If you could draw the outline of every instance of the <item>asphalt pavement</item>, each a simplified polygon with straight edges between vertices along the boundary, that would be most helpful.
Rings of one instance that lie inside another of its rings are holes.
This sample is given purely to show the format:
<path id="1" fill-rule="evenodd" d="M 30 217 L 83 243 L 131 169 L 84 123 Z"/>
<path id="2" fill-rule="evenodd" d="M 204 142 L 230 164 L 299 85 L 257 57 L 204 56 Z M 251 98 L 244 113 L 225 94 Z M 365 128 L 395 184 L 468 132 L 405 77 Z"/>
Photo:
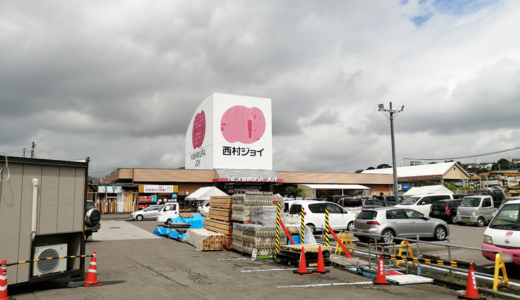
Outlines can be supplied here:
<path id="1" fill-rule="evenodd" d="M 287 299 L 308 299 L 319 298 L 338 299 L 342 298 L 355 299 L 382 299 L 387 300 L 402 299 L 455 299 L 461 292 L 431 284 L 424 284 L 383 287 L 374 287 L 368 278 L 352 274 L 332 267 L 329 275 L 298 276 L 293 274 L 293 266 L 282 265 L 270 260 L 261 260 L 253 261 L 248 257 L 234 251 L 199 251 L 189 244 L 164 237 L 158 238 L 151 233 L 160 223 L 153 221 L 129 221 L 129 214 L 103 215 L 102 229 L 87 241 L 87 253 L 97 250 L 98 281 L 105 282 L 103 286 L 67 288 L 65 280 L 56 280 L 9 289 L 9 295 L 17 300 L 34 299 L 157 299 L 166 297 L 172 299 L 268 299 L 273 297 Z M 474 246 L 481 242 L 483 229 L 463 226 L 452 228 L 451 244 L 455 244 L 455 240 L 460 243 Z M 421 253 L 438 252 L 443 248 L 432 248 L 424 246 Z M 461 257 L 472 258 L 469 253 L 460 253 Z M 482 258 L 481 264 L 490 263 Z M 479 254 L 471 254 L 477 259 Z"/>

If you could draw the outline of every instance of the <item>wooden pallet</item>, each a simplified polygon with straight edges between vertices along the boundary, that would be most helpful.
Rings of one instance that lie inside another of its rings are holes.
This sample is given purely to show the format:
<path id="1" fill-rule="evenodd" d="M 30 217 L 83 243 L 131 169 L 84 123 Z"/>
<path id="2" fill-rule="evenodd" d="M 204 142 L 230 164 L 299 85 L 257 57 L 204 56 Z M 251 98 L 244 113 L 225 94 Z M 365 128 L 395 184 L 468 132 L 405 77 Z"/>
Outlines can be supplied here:
<path id="1" fill-rule="evenodd" d="M 182 218 L 193 218 L 193 215 L 190 213 L 181 213 L 178 215 Z"/>
<path id="2" fill-rule="evenodd" d="M 231 222 L 226 222 L 218 220 L 212 219 L 205 219 L 204 222 L 204 228 L 227 235 L 231 236 L 232 234 L 233 227 Z"/>
<path id="3" fill-rule="evenodd" d="M 206 218 L 209 217 L 209 213 L 207 212 L 200 212 L 201 215 Z"/>
<path id="4" fill-rule="evenodd" d="M 227 209 L 224 209 L 210 208 L 209 217 L 216 220 L 225 221 L 227 222 L 231 221 L 231 214 L 232 216 L 231 210 Z"/>
<path id="5" fill-rule="evenodd" d="M 307 252 L 313 252 L 317 253 L 319 251 L 319 247 L 321 246 L 321 250 L 324 251 L 328 251 L 332 252 L 333 251 L 333 247 L 320 245 L 312 244 L 299 244 L 297 245 L 284 245 L 280 246 L 281 251 L 282 250 L 301 253 L 301 248 L 304 247 L 304 251 Z"/>

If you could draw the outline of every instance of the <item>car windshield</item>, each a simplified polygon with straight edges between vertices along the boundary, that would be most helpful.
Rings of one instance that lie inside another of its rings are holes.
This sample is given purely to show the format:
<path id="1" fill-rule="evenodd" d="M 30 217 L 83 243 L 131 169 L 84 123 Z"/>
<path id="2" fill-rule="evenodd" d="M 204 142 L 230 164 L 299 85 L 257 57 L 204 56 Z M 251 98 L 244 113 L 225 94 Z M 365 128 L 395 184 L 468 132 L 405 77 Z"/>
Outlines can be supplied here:
<path id="1" fill-rule="evenodd" d="M 401 205 L 412 205 L 416 203 L 419 198 L 420 200 L 420 197 L 411 197 L 407 199 L 402 202 Z"/>
<path id="2" fill-rule="evenodd" d="M 467 197 L 463 199 L 460 206 L 463 207 L 478 207 L 480 204 L 480 198 Z"/>
<path id="3" fill-rule="evenodd" d="M 504 205 L 493 220 L 489 227 L 496 229 L 504 229 L 509 230 L 520 231 L 520 221 L 519 216 L 520 208 L 520 204 L 507 204 L 509 205 Z"/>
<path id="4" fill-rule="evenodd" d="M 435 207 L 444 207 L 448 205 L 448 203 L 444 201 L 438 201 L 434 202 L 432 206 Z"/>

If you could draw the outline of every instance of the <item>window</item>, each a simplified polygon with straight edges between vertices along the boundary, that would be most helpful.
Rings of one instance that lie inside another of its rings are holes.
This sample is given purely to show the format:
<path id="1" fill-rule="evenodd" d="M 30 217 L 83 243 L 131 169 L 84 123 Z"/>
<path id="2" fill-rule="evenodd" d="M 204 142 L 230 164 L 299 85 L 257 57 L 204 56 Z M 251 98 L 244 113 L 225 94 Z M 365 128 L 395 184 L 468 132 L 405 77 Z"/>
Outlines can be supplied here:
<path id="1" fill-rule="evenodd" d="M 319 213 L 325 213 L 325 205 L 324 205 L 321 203 L 318 203 L 314 204 L 309 204 L 308 207 L 311 212 L 316 214 Z"/>
<path id="2" fill-rule="evenodd" d="M 288 213 L 293 214 L 298 214 L 302 211 L 301 210 L 302 205 L 300 204 L 293 204 L 290 208 L 290 212 Z"/>
<path id="3" fill-rule="evenodd" d="M 406 213 L 402 210 L 390 210 L 386 212 L 386 215 L 387 219 L 406 219 L 408 218 Z"/>
<path id="4" fill-rule="evenodd" d="M 422 205 L 422 203 L 427 204 L 432 204 L 432 197 L 423 197 L 419 202 L 419 203 L 417 204 Z"/>
<path id="5" fill-rule="evenodd" d="M 484 199 L 482 207 L 491 207 L 491 199 Z"/>
<path id="6" fill-rule="evenodd" d="M 357 219 L 366 220 L 371 220 L 376 218 L 377 214 L 377 212 L 375 211 L 362 211 L 357 217 Z"/>
<path id="7" fill-rule="evenodd" d="M 416 211 L 412 210 L 406 210 L 406 215 L 407 215 L 409 219 L 421 219 L 423 216 L 424 215 Z"/>
<path id="8" fill-rule="evenodd" d="M 332 204 L 327 204 L 327 207 L 329 211 L 329 213 L 339 214 L 343 213 L 342 207 L 341 209 L 339 206 Z"/>

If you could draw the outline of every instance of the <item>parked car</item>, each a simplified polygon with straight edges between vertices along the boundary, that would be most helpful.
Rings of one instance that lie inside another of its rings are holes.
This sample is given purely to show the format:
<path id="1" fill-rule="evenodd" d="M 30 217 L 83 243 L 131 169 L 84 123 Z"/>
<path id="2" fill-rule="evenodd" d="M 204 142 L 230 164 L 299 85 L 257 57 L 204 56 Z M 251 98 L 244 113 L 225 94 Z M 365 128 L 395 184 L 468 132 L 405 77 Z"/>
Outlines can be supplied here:
<path id="1" fill-rule="evenodd" d="M 131 213 L 130 216 L 133 220 L 141 221 L 147 219 L 151 219 L 155 220 L 159 211 L 162 206 L 163 205 L 154 205 Z"/>
<path id="2" fill-rule="evenodd" d="M 373 196 L 372 199 L 379 200 L 381 200 L 388 204 L 392 206 L 395 205 L 396 205 L 395 200 L 395 196 L 393 195 L 382 195 L 378 196 Z M 402 196 L 398 196 L 399 202 L 400 203 L 401 203 L 406 199 Z"/>
<path id="3" fill-rule="evenodd" d="M 297 217 L 301 215 L 302 206 L 304 210 L 304 218 L 305 225 L 310 227 L 315 233 L 317 228 L 321 229 L 325 227 L 325 209 L 328 208 L 329 212 L 329 225 L 334 230 L 353 230 L 354 228 L 355 214 L 344 210 L 342 207 L 335 203 L 324 201 L 315 201 L 306 200 L 302 201 L 294 201 L 290 207 L 289 216 L 293 217 Z"/>
<path id="4" fill-rule="evenodd" d="M 170 219 L 177 218 L 180 214 L 179 202 L 168 202 L 161 206 L 157 214 L 157 217 L 155 221 L 168 223 Z"/>
<path id="5" fill-rule="evenodd" d="M 437 201 L 432 204 L 431 209 L 429 215 L 432 218 L 438 218 L 444 220 L 453 224 L 457 224 L 457 209 L 460 204 L 462 200 L 460 199 L 447 199 L 443 200 Z"/>
<path id="6" fill-rule="evenodd" d="M 95 202 L 91 200 L 87 200 L 86 216 L 85 223 L 85 235 L 87 239 L 91 236 L 93 232 L 98 232 L 98 231 L 101 227 L 101 215 L 100 211 L 96 208 Z"/>
<path id="7" fill-rule="evenodd" d="M 406 208 L 416 210 L 425 215 L 429 215 L 431 205 L 435 202 L 440 200 L 447 199 L 453 199 L 451 195 L 444 195 L 429 194 L 425 195 L 420 195 L 412 196 L 406 199 L 400 204 L 394 207 Z"/>
<path id="8" fill-rule="evenodd" d="M 488 226 L 484 233 L 484 240 L 481 248 L 484 249 L 501 251 L 505 254 L 506 262 L 511 262 L 520 265 L 520 221 L 519 217 L 520 213 L 520 200 L 512 200 L 503 205 Z M 482 255 L 489 260 L 495 261 L 496 253 L 483 251 Z"/>
<path id="9" fill-rule="evenodd" d="M 379 240 L 387 243 L 391 243 L 395 237 L 410 238 L 415 238 L 417 234 L 421 238 L 428 238 L 432 237 L 438 240 L 444 240 L 449 234 L 449 226 L 445 221 L 435 218 L 431 218 L 415 210 L 392 207 L 386 207 L 387 208 L 365 209 L 357 216 L 355 223 L 355 231 L 354 235 L 362 242 L 368 242 L 372 239 Z M 382 236 L 373 238 L 373 235 Z"/>
<path id="10" fill-rule="evenodd" d="M 338 198 L 336 203 L 347 210 L 353 209 L 356 208 L 360 208 L 363 204 L 363 198 L 355 196 L 346 196 L 339 199 Z"/>
<path id="11" fill-rule="evenodd" d="M 471 223 L 475 224 L 480 227 L 481 227 L 490 222 L 493 217 L 498 209 L 495 207 L 495 203 L 491 196 L 481 195 L 476 196 L 467 196 L 463 198 L 457 212 L 457 221 L 464 223 Z"/>
<path id="12" fill-rule="evenodd" d="M 500 207 L 501 207 L 505 204 L 511 201 L 518 200 L 520 200 L 520 196 L 516 197 L 506 197 L 502 202 Z"/>

